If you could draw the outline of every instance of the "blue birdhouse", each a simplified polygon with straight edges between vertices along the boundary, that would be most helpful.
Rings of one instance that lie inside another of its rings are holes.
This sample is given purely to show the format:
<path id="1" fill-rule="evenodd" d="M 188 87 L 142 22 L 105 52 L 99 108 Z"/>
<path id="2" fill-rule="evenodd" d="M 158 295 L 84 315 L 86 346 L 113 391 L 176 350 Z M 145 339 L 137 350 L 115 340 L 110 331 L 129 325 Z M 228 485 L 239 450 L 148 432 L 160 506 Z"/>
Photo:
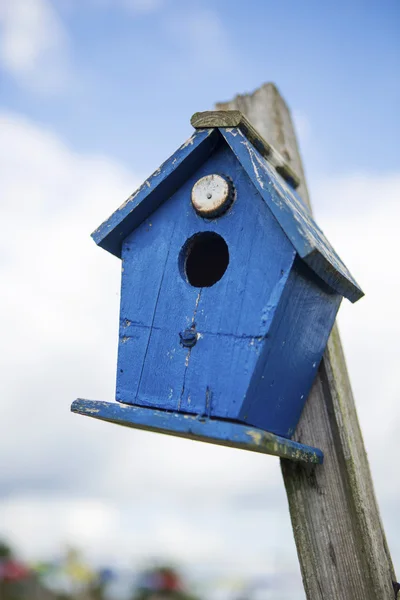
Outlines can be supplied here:
<path id="1" fill-rule="evenodd" d="M 343 296 L 354 302 L 364 294 L 309 213 L 296 192 L 298 179 L 289 166 L 237 110 L 196 113 L 191 120 L 197 131 L 104 223 L 92 235 L 97 244 L 122 260 L 122 278 L 116 396 L 117 404 L 76 399 L 72 411 L 120 424 L 312 462 L 322 462 L 322 452 L 291 440 L 311 387 Z"/>

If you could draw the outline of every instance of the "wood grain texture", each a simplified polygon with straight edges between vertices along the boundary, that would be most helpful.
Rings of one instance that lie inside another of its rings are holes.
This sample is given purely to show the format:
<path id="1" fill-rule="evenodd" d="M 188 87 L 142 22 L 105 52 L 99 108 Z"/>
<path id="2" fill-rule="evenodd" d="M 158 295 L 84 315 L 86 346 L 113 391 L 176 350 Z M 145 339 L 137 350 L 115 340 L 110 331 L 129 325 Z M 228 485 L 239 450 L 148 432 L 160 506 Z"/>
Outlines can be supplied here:
<path id="1" fill-rule="evenodd" d="M 293 464 L 283 459 L 281 464 L 307 600 L 391 600 L 395 597 L 392 584 L 395 576 L 380 517 L 365 449 L 337 328 L 335 327 L 331 335 L 318 373 L 295 434 L 295 439 L 321 448 L 326 456 L 323 466 L 313 467 Z M 231 101 L 215 105 L 218 110 L 239 110 L 244 113 L 265 138 L 282 154 L 302 179 L 297 192 L 311 209 L 303 168 L 289 109 L 273 84 L 266 84 L 250 95 L 238 96 Z"/>
<path id="2" fill-rule="evenodd" d="M 199 129 L 214 127 L 238 127 L 245 121 L 249 122 L 243 114 L 238 110 L 217 110 L 215 111 L 207 111 L 194 113 L 191 118 L 191 123 L 194 128 Z M 267 155 L 270 149 L 270 145 L 265 141 L 265 148 Z M 257 137 L 258 133 L 254 130 Z"/>
<path id="3" fill-rule="evenodd" d="M 321 464 L 323 460 L 323 454 L 319 449 L 310 447 L 249 426 L 230 422 L 179 413 L 105 402 L 77 399 L 72 403 L 71 410 L 75 413 L 129 427 L 200 441 L 277 456 L 283 456 L 292 461 L 298 461 L 310 464 Z"/>
<path id="4" fill-rule="evenodd" d="M 275 168 L 280 175 L 295 189 L 299 186 L 300 179 L 289 164 L 279 152 L 266 140 L 259 133 L 245 116 L 239 111 L 208 111 L 204 112 L 198 112 L 193 115 L 191 119 L 191 123 L 195 129 L 200 129 L 212 127 L 223 128 L 238 128 L 250 142 Z"/>

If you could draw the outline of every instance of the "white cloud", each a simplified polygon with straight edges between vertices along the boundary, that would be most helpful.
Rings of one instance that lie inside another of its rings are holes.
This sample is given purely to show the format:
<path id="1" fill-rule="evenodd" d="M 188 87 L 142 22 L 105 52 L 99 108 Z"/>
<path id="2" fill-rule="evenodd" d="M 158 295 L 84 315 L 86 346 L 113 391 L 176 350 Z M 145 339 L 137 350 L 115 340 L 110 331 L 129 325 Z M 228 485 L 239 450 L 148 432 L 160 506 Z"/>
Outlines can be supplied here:
<path id="1" fill-rule="evenodd" d="M 40 91 L 52 91 L 60 89 L 65 83 L 67 68 L 67 36 L 61 21 L 56 12 L 52 3 L 48 0 L 3 0 L 0 6 L 0 64 L 20 82 Z"/>
<path id="2" fill-rule="evenodd" d="M 391 461 L 388 456 L 397 456 L 400 451 L 400 439 L 397 432 L 400 426 L 400 391 L 397 372 L 400 355 L 398 340 L 400 336 L 399 302 L 400 284 L 398 276 L 398 224 L 400 220 L 400 173 L 379 174 L 369 173 L 359 173 L 338 179 L 326 179 L 315 183 L 313 198 L 317 211 L 319 223 L 356 278 L 367 295 L 355 305 L 343 301 L 339 314 L 339 323 L 344 341 L 344 347 L 374 481 L 394 560 L 400 560 L 400 543 L 394 533 L 399 530 L 400 522 L 398 512 L 393 506 L 394 499 L 400 497 L 400 482 L 391 475 Z"/>
<path id="3" fill-rule="evenodd" d="M 3 228 L 0 244 L 0 265 L 3 283 L 3 309 L 0 316 L 2 331 L 0 346 L 2 368 L 5 374 L 0 383 L 3 401 L 0 405 L 3 432 L 0 443 L 1 483 L 5 493 L 24 489 L 68 487 L 71 481 L 84 477 L 85 462 L 107 454 L 107 448 L 91 454 L 90 431 L 84 433 L 81 423 L 72 423 L 73 418 L 68 412 L 69 399 L 89 391 L 88 384 L 93 394 L 112 393 L 112 365 L 115 359 L 116 326 L 118 305 L 119 265 L 106 253 L 97 251 L 89 236 L 90 231 L 135 187 L 134 177 L 122 168 L 100 157 L 81 157 L 73 154 L 54 136 L 13 115 L 2 114 L 0 118 L 2 133 L 0 148 L 1 180 L 1 208 Z M 89 448 L 87 456 L 78 457 L 75 434 L 87 440 Z M 82 469 L 77 468 L 77 460 L 83 460 Z"/>
<path id="4" fill-rule="evenodd" d="M 118 526 L 118 515 L 115 509 L 97 500 L 80 499 L 79 501 L 48 496 L 37 496 L 30 494 L 22 496 L 17 496 L 1 501 L 0 508 L 3 523 L 2 534 L 12 541 L 27 556 L 33 556 L 45 558 L 62 552 L 66 545 L 70 543 L 86 549 L 89 545 L 105 544 Z"/>

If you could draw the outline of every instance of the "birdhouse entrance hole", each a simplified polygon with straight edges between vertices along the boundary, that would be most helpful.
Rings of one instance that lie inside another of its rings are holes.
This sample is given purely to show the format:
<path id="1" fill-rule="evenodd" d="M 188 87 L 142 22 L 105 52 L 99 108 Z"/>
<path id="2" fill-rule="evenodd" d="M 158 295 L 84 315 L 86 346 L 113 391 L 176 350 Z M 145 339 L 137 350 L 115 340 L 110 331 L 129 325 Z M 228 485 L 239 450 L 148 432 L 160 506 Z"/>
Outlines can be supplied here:
<path id="1" fill-rule="evenodd" d="M 211 232 L 203 232 L 194 235 L 187 241 L 182 250 L 181 257 L 184 275 L 189 284 L 195 287 L 211 287 L 222 278 L 229 264 L 229 252 L 228 247 L 224 239 L 218 234 Z"/>

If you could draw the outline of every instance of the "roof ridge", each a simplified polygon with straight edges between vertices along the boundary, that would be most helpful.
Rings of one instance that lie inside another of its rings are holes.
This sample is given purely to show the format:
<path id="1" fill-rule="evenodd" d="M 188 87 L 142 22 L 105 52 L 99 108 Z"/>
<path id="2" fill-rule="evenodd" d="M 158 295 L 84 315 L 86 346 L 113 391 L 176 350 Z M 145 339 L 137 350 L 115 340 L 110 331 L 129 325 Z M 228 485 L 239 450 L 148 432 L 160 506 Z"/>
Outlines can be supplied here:
<path id="1" fill-rule="evenodd" d="M 279 152 L 266 140 L 262 137 L 256 129 L 240 110 L 219 110 L 217 111 L 211 111 L 197 112 L 192 115 L 190 122 L 195 129 L 222 128 L 238 128 L 261 154 L 268 160 L 283 179 L 296 190 L 300 183 L 300 178 Z"/>

